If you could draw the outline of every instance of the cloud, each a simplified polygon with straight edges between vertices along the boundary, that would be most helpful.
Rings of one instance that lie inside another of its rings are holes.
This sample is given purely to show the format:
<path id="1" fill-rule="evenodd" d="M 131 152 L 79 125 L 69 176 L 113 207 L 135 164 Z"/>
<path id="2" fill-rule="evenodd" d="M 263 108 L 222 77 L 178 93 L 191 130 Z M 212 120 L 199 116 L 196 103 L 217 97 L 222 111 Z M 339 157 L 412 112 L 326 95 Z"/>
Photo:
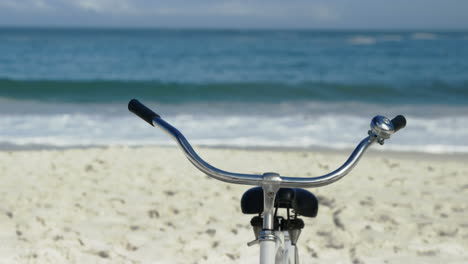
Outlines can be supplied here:
<path id="1" fill-rule="evenodd" d="M 21 1 L 11 0 L 1 0 L 0 3 L 0 8 L 9 11 L 7 10 L 24 11 L 40 11 L 44 10 L 49 9 L 51 8 L 47 0 L 25 0 Z"/>
<path id="2" fill-rule="evenodd" d="M 172 27 L 271 27 L 279 28 L 290 27 L 315 28 L 466 28 L 468 24 L 468 17 L 466 13 L 468 6 L 468 1 L 452 0 L 414 0 L 409 2 L 404 0 L 386 1 L 364 0 L 360 1 L 336 0 L 200 0 L 191 1 L 180 0 L 0 0 L 0 25 L 57 25 L 64 26 L 68 25 L 79 26 L 147 26 L 152 27 L 165 26 Z"/>
<path id="3" fill-rule="evenodd" d="M 144 6 L 138 6 L 138 1 L 118 0 L 72 0 L 71 2 L 74 7 L 80 9 L 87 11 L 92 11 L 96 13 L 107 14 L 116 14 L 135 15 L 143 14 L 145 10 Z"/>
<path id="4" fill-rule="evenodd" d="M 278 0 L 269 0 L 271 1 L 259 0 L 252 1 L 246 0 L 212 0 L 184 1 L 178 0 L 166 1 L 156 0 L 152 1 L 138 0 L 24 0 L 20 1 L 14 0 L 1 0 L 0 7 L 30 13 L 36 12 L 40 9 L 52 12 L 64 12 L 73 11 L 92 12 L 103 15 L 110 14 L 117 14 L 129 16 L 149 16 L 153 15 L 168 16 L 215 16 L 264 17 L 291 18 L 298 17 L 309 18 L 314 21 L 335 19 L 338 15 L 332 5 L 324 2 L 323 3 L 300 0 L 286 2 Z"/>
<path id="5" fill-rule="evenodd" d="M 286 4 L 282 1 L 243 1 L 221 1 L 217 3 L 209 5 L 199 6 L 195 9 L 199 15 L 215 15 L 213 14 L 232 16 L 246 16 L 286 18 L 300 17 L 309 18 L 313 20 L 326 20 L 338 18 L 338 14 L 334 9 L 332 5 L 323 3 L 298 1 L 290 1 Z M 178 9 L 174 14 L 181 11 Z"/>

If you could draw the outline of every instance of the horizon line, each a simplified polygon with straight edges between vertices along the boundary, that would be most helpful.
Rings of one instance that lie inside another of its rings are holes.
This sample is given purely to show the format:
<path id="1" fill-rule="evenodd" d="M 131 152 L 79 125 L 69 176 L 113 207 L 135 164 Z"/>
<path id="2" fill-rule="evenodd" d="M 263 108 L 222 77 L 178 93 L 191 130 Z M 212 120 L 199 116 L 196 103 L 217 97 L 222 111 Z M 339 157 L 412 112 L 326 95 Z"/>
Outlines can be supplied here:
<path id="1" fill-rule="evenodd" d="M 428 31 L 431 32 L 463 32 L 468 31 L 468 28 L 455 27 L 451 28 L 429 28 L 431 27 L 421 28 L 416 27 L 412 28 L 389 28 L 385 27 L 379 28 L 345 27 L 268 27 L 211 27 L 185 26 L 181 27 L 165 26 L 116 26 L 94 25 L 91 26 L 87 25 L 0 25 L 0 29 L 39 29 L 62 30 L 66 29 L 77 30 L 168 30 L 195 31 L 199 30 L 212 31 L 378 31 L 401 32 Z"/>

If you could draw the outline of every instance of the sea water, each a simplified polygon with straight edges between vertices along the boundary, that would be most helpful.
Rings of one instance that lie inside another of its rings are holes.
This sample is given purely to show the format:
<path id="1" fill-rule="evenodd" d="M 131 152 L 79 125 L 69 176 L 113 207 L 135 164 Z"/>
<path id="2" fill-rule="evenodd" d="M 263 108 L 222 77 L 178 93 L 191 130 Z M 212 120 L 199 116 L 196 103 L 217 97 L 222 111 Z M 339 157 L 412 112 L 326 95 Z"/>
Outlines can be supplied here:
<path id="1" fill-rule="evenodd" d="M 430 152 L 468 152 L 468 31 L 328 31 L 286 30 L 209 30 L 143 29 L 48 29 L 2 28 L 0 32 L 0 146 L 46 146 L 59 147 L 107 145 L 173 145 L 170 138 L 128 112 L 127 104 L 130 99 L 137 98 L 179 129 L 196 145 L 245 147 L 348 148 L 355 146 L 366 135 L 372 117 L 379 114 L 391 117 L 402 113 L 408 118 L 408 126 L 389 141 L 383 149 Z"/>

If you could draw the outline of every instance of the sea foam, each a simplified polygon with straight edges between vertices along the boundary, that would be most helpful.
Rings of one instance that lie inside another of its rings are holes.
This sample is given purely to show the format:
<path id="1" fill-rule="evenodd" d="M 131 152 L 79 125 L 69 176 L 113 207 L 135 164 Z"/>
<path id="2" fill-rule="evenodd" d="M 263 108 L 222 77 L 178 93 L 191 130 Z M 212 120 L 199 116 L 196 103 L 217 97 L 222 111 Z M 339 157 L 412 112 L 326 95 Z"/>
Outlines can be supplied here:
<path id="1" fill-rule="evenodd" d="M 413 33 L 411 36 L 412 39 L 417 40 L 433 40 L 438 38 L 438 36 L 436 34 L 432 33 L 416 32 L 418 33 Z"/>
<path id="2" fill-rule="evenodd" d="M 348 39 L 348 42 L 354 45 L 374 45 L 377 41 L 375 37 L 367 36 L 355 36 Z"/>
<path id="3" fill-rule="evenodd" d="M 178 114 L 165 116 L 165 120 L 177 127 L 194 145 L 248 147 L 280 147 L 309 148 L 320 147 L 338 149 L 353 148 L 367 133 L 372 114 L 333 113 L 311 114 L 300 113 L 276 116 L 252 112 L 251 114 L 209 114 L 201 112 L 196 114 Z M 6 128 L 0 134 L 0 142 L 16 145 L 45 145 L 58 147 L 128 145 L 136 146 L 151 145 L 175 145 L 171 138 L 129 113 L 121 116 L 111 116 L 92 114 L 78 113 L 74 114 L 55 114 L 1 115 L 0 126 Z M 408 126 L 389 140 L 386 148 L 402 151 L 417 151 L 435 153 L 468 152 L 468 141 L 465 135 L 464 124 L 468 123 L 468 116 L 434 117 L 435 118 L 407 115 Z"/>

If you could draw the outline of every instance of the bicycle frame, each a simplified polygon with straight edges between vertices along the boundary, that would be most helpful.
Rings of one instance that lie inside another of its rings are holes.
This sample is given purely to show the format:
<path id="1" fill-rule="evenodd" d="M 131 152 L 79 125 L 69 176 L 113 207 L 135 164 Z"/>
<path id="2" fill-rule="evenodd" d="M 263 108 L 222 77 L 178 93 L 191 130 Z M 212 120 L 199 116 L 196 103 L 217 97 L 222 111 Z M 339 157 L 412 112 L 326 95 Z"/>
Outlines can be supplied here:
<path id="1" fill-rule="evenodd" d="M 197 154 L 183 134 L 174 127 L 165 121 L 158 115 L 136 100 L 134 99 L 129 102 L 129 110 L 133 112 L 151 125 L 159 128 L 165 132 L 174 139 L 185 155 L 190 162 L 201 171 L 209 176 L 224 182 L 239 184 L 260 186 L 263 190 L 264 205 L 262 229 L 259 234 L 258 238 L 254 241 L 249 243 L 249 246 L 258 242 L 260 245 L 260 264 L 288 263 L 293 264 L 298 264 L 296 245 L 292 245 L 289 235 L 282 231 L 274 230 L 274 220 L 275 198 L 279 189 L 283 187 L 292 187 L 303 188 L 318 187 L 330 184 L 340 179 L 349 173 L 356 165 L 369 146 L 376 142 L 382 144 L 394 133 L 406 125 L 406 119 L 402 116 L 398 116 L 391 120 L 382 116 L 377 116 L 372 119 L 368 135 L 359 143 L 345 163 L 336 170 L 322 176 L 305 178 L 280 176 L 278 173 L 268 172 L 261 175 L 234 173 L 221 170 L 211 165 L 205 161 Z M 290 254 L 292 250 L 294 254 Z"/>
<path id="2" fill-rule="evenodd" d="M 260 263 L 263 264 L 277 263 L 294 264 L 298 263 L 297 252 L 296 246 L 292 245 L 287 232 L 283 231 L 274 231 L 273 234 L 275 238 L 274 240 L 262 241 L 260 243 Z"/>

